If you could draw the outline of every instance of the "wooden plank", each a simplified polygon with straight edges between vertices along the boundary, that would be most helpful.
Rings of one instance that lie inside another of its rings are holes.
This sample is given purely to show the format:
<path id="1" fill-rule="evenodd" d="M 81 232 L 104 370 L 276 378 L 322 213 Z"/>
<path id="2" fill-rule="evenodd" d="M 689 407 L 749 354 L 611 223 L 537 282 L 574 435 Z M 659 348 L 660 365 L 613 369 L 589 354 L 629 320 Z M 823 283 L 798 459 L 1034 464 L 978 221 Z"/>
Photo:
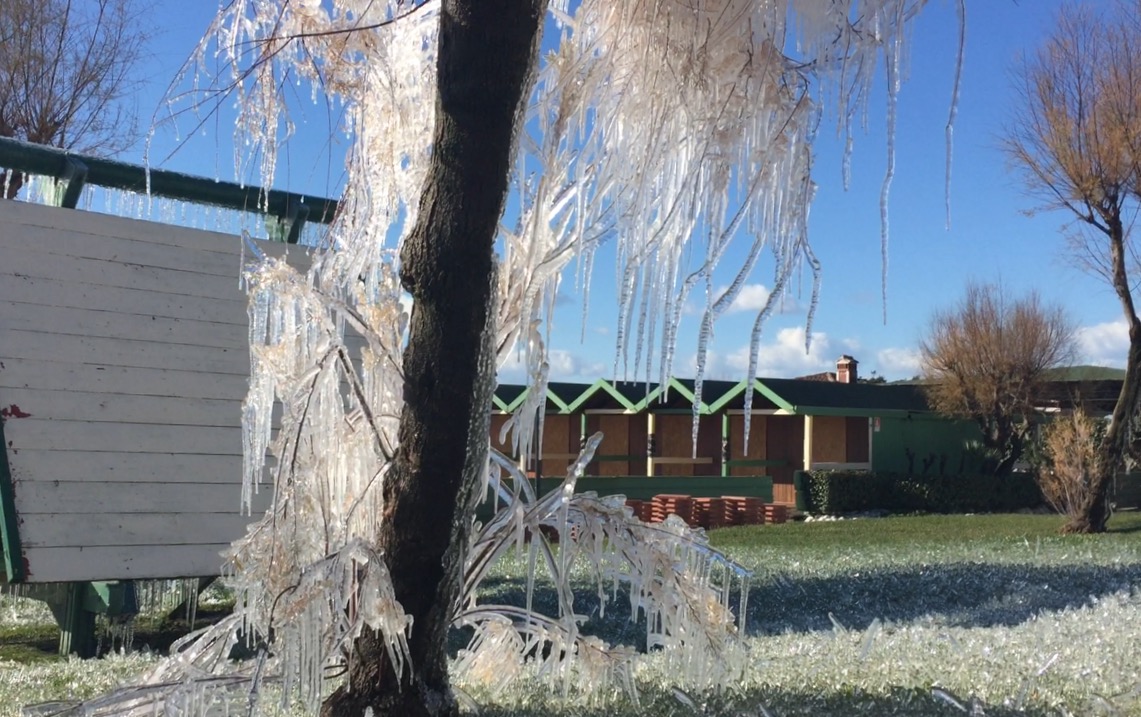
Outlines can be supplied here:
<path id="1" fill-rule="evenodd" d="M 16 388 L 1 388 L 0 393 L 0 407 L 8 408 L 14 406 L 19 414 L 38 419 L 99 422 L 138 423 L 208 426 L 239 428 L 241 424 L 241 400 L 184 398 L 179 397 L 119 395 L 77 391 L 50 391 Z"/>
<path id="2" fill-rule="evenodd" d="M 133 453 L 181 453 L 213 455 L 242 455 L 242 433 L 239 429 L 207 426 L 185 426 L 139 423 L 120 423 L 46 420 L 31 417 L 20 420 L 10 421 L 5 425 L 9 451 L 18 452 L 10 457 L 10 463 L 17 464 L 22 461 L 18 451 L 27 450 L 81 451 L 103 451 Z"/>
<path id="3" fill-rule="evenodd" d="M 191 296 L 168 291 L 148 290 L 14 275 L 0 267 L 0 301 L 29 303 L 44 306 L 87 309 L 96 308 L 107 311 L 135 314 L 145 311 L 145 315 L 182 319 L 200 319 L 207 317 L 217 323 L 231 323 L 245 330 L 248 323 L 246 296 L 234 285 L 228 294 L 211 297 Z"/>
<path id="4" fill-rule="evenodd" d="M 216 543 L 207 545 L 170 546 L 165 548 L 112 546 L 81 548 L 30 548 L 25 551 L 25 558 L 30 568 L 27 582 L 89 581 L 127 579 L 167 579 L 219 575 L 223 564 L 222 552 L 229 549 L 229 543 Z"/>
<path id="5" fill-rule="evenodd" d="M 25 518 L 21 526 L 22 545 L 26 548 L 51 547 L 132 546 L 151 546 L 159 549 L 179 545 L 200 545 L 204 542 L 214 543 L 224 540 L 235 540 L 243 535 L 248 524 L 260 518 L 261 514 L 255 516 L 243 515 L 236 508 L 231 513 L 174 512 L 170 513 L 135 513 L 131 514 L 97 513 L 79 516 L 74 514 L 41 514 Z"/>
<path id="6" fill-rule="evenodd" d="M 40 227 L 85 236 L 117 237 L 184 248 L 196 252 L 217 252 L 237 255 L 239 251 L 237 235 L 92 212 L 72 210 L 20 202 L 7 202 L 0 206 L 0 222 L 13 229 L 18 224 L 25 228 Z M 290 262 L 308 263 L 306 247 L 259 240 L 258 247 L 266 254 L 277 257 L 288 255 Z"/>
<path id="7" fill-rule="evenodd" d="M 72 483 L 89 482 L 97 484 L 113 483 L 123 490 L 133 490 L 123 484 L 136 483 L 144 484 L 153 483 L 171 484 L 188 483 L 197 485 L 216 483 L 240 486 L 242 475 L 242 460 L 240 456 L 106 452 L 102 451 L 67 451 L 21 450 L 15 457 L 20 459 L 12 477 L 23 486 L 33 482 Z"/>
<path id="8" fill-rule="evenodd" d="M 236 283 L 241 271 L 240 237 L 229 237 L 225 246 L 219 244 L 217 248 L 224 251 L 197 250 L 182 246 L 158 243 L 138 238 L 133 239 L 113 235 L 70 232 L 51 227 L 27 225 L 24 230 L 6 233 L 4 243 L 8 248 L 44 255 L 44 261 L 53 261 L 58 255 L 167 269 L 173 271 L 230 278 Z"/>
<path id="9" fill-rule="evenodd" d="M 9 387 L 67 391 L 72 390 L 100 393 L 181 397 L 205 399 L 240 399 L 246 396 L 248 380 L 242 376 L 187 371 L 79 365 L 52 362 L 4 361 L 0 358 L 0 395 Z"/>
<path id="10" fill-rule="evenodd" d="M 153 483 L 147 484 L 136 482 L 112 483 L 41 481 L 37 482 L 16 482 L 14 491 L 17 514 L 25 522 L 33 519 L 34 515 L 51 514 L 91 515 L 101 513 L 171 513 L 189 510 L 202 513 L 234 512 L 240 510 L 240 483 Z M 270 502 L 270 491 L 266 489 L 254 497 L 253 512 L 257 514 L 264 513 Z"/>
<path id="11" fill-rule="evenodd" d="M 180 319 L 157 316 L 145 313 L 127 314 L 98 310 L 40 306 L 26 303 L 10 302 L 0 307 L 0 327 L 7 330 L 43 331 L 47 329 L 54 333 L 93 337 L 165 342 L 180 345 L 190 345 L 240 349 L 248 347 L 248 333 L 231 323 L 221 323 L 210 320 Z"/>
<path id="12" fill-rule="evenodd" d="M 220 347 L 120 338 L 101 337 L 19 330 L 6 330 L 0 327 L 0 355 L 4 360 L 15 359 L 41 361 L 48 357 L 53 361 L 75 364 L 91 364 L 107 366 L 167 369 L 248 376 L 250 367 L 248 350 L 244 347 Z M 244 331 L 244 327 L 232 327 L 235 332 Z"/>
<path id="13" fill-rule="evenodd" d="M 115 262 L 86 259 L 75 257 L 38 254 L 19 250 L 0 240 L 0 264 L 6 274 L 128 288 L 133 288 L 203 297 L 232 296 L 238 291 L 238 276 L 222 277 Z"/>

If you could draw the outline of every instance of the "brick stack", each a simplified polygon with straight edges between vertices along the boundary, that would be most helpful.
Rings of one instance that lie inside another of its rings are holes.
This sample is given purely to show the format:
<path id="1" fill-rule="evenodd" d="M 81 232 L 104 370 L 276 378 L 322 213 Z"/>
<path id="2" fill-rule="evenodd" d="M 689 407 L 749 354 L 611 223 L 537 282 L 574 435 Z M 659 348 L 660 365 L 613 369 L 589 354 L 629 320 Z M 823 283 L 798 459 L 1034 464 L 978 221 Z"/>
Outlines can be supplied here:
<path id="1" fill-rule="evenodd" d="M 691 504 L 691 518 L 687 521 L 692 527 L 710 528 L 710 511 L 713 498 L 693 498 Z"/>
<path id="2" fill-rule="evenodd" d="M 785 523 L 788 519 L 788 507 L 783 505 L 770 504 L 764 506 L 764 512 L 765 522 L 770 523 Z"/>
<path id="3" fill-rule="evenodd" d="M 723 498 L 713 498 L 708 500 L 710 500 L 708 516 L 708 529 L 714 529 L 731 526 L 735 524 L 736 511 L 735 504 Z"/>
<path id="4" fill-rule="evenodd" d="M 626 504 L 632 511 L 633 517 L 641 519 L 643 501 L 634 499 L 627 499 Z"/>
<path id="5" fill-rule="evenodd" d="M 761 524 L 765 522 L 765 504 L 760 498 L 736 496 L 727 496 L 723 498 L 734 512 L 733 525 L 742 525 Z"/>
<path id="6" fill-rule="evenodd" d="M 692 500 L 690 496 L 678 494 L 663 494 L 653 497 L 650 522 L 663 522 L 669 514 L 675 514 L 687 521 L 691 518 L 691 510 Z"/>

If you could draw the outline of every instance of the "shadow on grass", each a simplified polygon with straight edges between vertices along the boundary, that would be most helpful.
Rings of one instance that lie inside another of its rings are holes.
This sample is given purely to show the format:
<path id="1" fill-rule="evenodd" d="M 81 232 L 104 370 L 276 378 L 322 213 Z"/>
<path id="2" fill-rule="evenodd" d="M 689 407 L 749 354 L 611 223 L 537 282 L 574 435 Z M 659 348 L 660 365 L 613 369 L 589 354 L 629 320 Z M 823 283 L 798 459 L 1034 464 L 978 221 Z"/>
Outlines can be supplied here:
<path id="1" fill-rule="evenodd" d="M 1013 627 L 1043 613 L 1086 606 L 1090 601 L 1141 584 L 1141 563 L 1118 566 L 1072 566 L 1002 565 L 979 563 L 878 569 L 816 578 L 789 578 L 777 572 L 753 581 L 748 601 L 747 632 L 752 635 L 834 630 L 831 614 L 848 629 L 863 630 L 875 619 L 904 624 L 927 621 L 934 625 L 970 628 Z M 628 592 L 621 588 L 616 596 L 607 589 L 609 602 L 605 613 L 600 619 L 597 589 L 585 583 L 576 585 L 574 611 L 591 617 L 582 627 L 585 634 L 598 634 L 609 641 L 641 646 L 645 641 L 645 618 L 634 623 L 629 620 Z M 525 585 L 521 578 L 490 578 L 480 590 L 480 604 L 524 605 Z M 535 608 L 547 615 L 557 615 L 557 600 L 549 582 L 538 581 L 533 599 Z M 451 643 L 452 651 L 467 643 L 457 634 Z"/>
<path id="2" fill-rule="evenodd" d="M 1058 713 L 1055 708 L 1043 705 L 1025 705 L 1020 709 L 999 704 L 973 703 L 969 696 L 947 695 L 941 698 L 928 689 L 896 687 L 885 694 L 872 694 L 856 688 L 842 687 L 838 690 L 820 693 L 764 686 L 705 699 L 695 698 L 693 707 L 682 703 L 674 694 L 661 690 L 642 694 L 640 708 L 629 704 L 628 709 L 612 704 L 596 707 L 571 704 L 560 705 L 557 700 L 550 700 L 540 709 L 529 711 L 510 705 L 481 704 L 480 714 L 484 717 L 525 717 L 532 714 L 554 717 L 618 717 L 641 714 L 689 716 L 694 715 L 736 717 L 797 717 L 801 716 L 836 717 L 858 714 L 881 715 L 897 715 L 907 717 L 960 717 L 974 708 L 973 714 L 984 714 L 990 717 L 1055 717 Z"/>
<path id="3" fill-rule="evenodd" d="M 937 624 L 968 628 L 1018 625 L 1043 612 L 1059 611 L 1088 604 L 1091 598 L 1109 595 L 1141 583 L 1141 563 L 1118 566 L 1040 566 L 1027 564 L 1003 565 L 976 563 L 916 567 L 912 569 L 885 568 L 817 578 L 788 578 L 776 573 L 761 581 L 755 581 L 750 592 L 748 624 L 750 634 L 832 630 L 831 613 L 848 628 L 864 629 L 876 618 L 904 624 L 928 618 Z"/>

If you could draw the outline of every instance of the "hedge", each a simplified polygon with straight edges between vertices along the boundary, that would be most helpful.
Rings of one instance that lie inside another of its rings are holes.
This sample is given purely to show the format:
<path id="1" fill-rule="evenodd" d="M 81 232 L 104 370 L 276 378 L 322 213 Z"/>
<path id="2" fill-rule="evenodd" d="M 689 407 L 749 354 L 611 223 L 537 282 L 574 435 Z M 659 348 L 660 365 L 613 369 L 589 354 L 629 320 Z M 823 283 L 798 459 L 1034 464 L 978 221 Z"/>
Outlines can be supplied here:
<path id="1" fill-rule="evenodd" d="M 894 473 L 846 470 L 798 472 L 796 476 L 798 507 L 813 513 L 836 514 L 874 510 L 897 512 L 971 513 L 978 512 L 1009 512 L 1043 505 L 1043 497 L 1033 475 L 1028 473 L 1015 473 L 1004 477 L 978 474 L 952 475 L 911 475 Z"/>

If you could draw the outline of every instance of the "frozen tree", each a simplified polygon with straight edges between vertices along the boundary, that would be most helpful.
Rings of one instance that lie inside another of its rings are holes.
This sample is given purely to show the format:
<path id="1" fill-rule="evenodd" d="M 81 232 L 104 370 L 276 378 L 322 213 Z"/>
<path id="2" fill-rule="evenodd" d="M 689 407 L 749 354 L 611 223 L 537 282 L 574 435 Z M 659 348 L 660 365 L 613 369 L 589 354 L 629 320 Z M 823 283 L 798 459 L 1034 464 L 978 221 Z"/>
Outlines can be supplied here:
<path id="1" fill-rule="evenodd" d="M 1082 6 L 1062 9 L 1055 29 L 1038 51 L 1023 59 L 1017 73 L 1018 97 L 1015 114 L 1005 134 L 1005 150 L 1022 174 L 1026 186 L 1045 200 L 1048 208 L 1070 212 L 1078 227 L 1071 237 L 1076 263 L 1107 281 L 1118 298 L 1129 337 L 1125 378 L 1084 495 L 1063 530 L 1071 533 L 1104 532 L 1108 518 L 1107 489 L 1127 458 L 1138 458 L 1138 419 L 1141 408 L 1141 318 L 1137 313 L 1134 296 L 1137 273 L 1137 251 L 1133 229 L 1134 216 L 1141 203 L 1141 10 L 1136 3 L 1120 3 L 1109 13 Z"/>
<path id="2" fill-rule="evenodd" d="M 453 666 L 459 677 L 498 686 L 527 674 L 588 695 L 610 685 L 634 695 L 633 650 L 581 635 L 569 576 L 578 563 L 596 583 L 603 610 L 610 601 L 606 586 L 624 584 L 633 615 L 646 618 L 646 648 L 664 647 L 680 682 L 700 688 L 732 682 L 739 673 L 740 630 L 729 597 L 745 601 L 741 569 L 709 549 L 703 535 L 675 522 L 649 526 L 632 518 L 621 499 L 574 495 L 574 486 L 599 439 L 591 439 L 558 490 L 536 497 L 513 462 L 488 448 L 489 412 L 496 365 L 516 350 L 524 354 L 532 398 L 510 426 L 515 444 L 526 447 L 545 387 L 547 327 L 557 288 L 572 267 L 588 286 L 597 247 L 611 241 L 617 248 L 619 362 L 649 377 L 669 375 L 683 305 L 696 292 L 705 306 L 697 346 L 704 357 L 714 322 L 769 253 L 774 261 L 770 306 L 779 302 L 794 272 L 806 265 L 818 282 L 818 264 L 807 242 L 812 139 L 827 109 L 844 137 L 850 137 L 881 59 L 886 65 L 891 108 L 898 88 L 907 25 L 924 0 L 652 0 L 641 2 L 542 0 L 234 0 L 216 23 L 216 51 L 233 73 L 221 89 L 237 93 L 245 156 L 261 156 L 263 176 L 272 178 L 278 146 L 292 130 L 283 96 L 299 80 L 341 101 L 353 143 L 341 213 L 307 275 L 255 254 L 249 267 L 251 376 L 244 412 L 246 498 L 265 479 L 274 486 L 273 506 L 228 556 L 242 595 L 236 617 L 187 645 L 151 675 L 149 685 L 118 693 L 119 705 L 202 713 L 231 699 L 253 701 L 269 678 L 323 714 L 440 715 L 458 711 L 444 648 L 450 625 L 473 625 L 475 638 Z M 492 563 L 510 551 L 530 565 L 526 607 L 480 605 L 477 587 Z M 237 668 L 223 660 L 235 622 L 267 642 L 258 659 Z M 713 272 L 734 241 L 745 246 L 729 290 L 715 299 Z M 554 615 L 533 610 L 530 595 L 538 572 L 547 574 L 559 599 Z M 471 509 L 487 488 L 504 504 L 488 524 L 475 529 Z M 764 308 L 756 319 L 750 373 L 754 370 Z M 507 194 L 518 197 L 518 212 L 502 219 Z M 328 675 L 339 675 L 339 687 L 321 702 Z M 559 547 L 548 544 L 542 525 L 561 534 Z M 279 432 L 271 425 L 275 400 L 282 406 Z M 401 305 L 405 292 L 413 297 L 410 317 Z"/>

